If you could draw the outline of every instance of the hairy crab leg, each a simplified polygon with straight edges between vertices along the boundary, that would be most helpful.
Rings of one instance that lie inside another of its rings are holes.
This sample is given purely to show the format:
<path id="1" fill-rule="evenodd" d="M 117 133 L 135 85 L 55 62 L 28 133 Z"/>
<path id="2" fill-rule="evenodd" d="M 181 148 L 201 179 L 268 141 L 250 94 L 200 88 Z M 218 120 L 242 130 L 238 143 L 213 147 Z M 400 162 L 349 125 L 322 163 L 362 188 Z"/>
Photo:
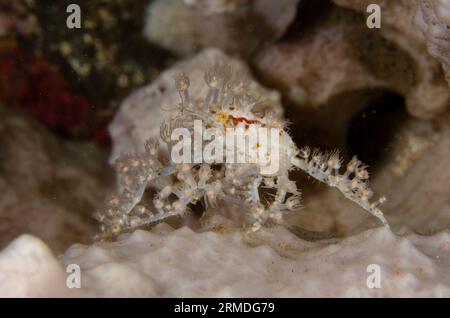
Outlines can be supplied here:
<path id="1" fill-rule="evenodd" d="M 348 174 L 351 169 L 348 169 L 344 175 L 340 175 L 337 170 L 340 168 L 333 169 L 327 164 L 325 169 L 320 164 L 309 159 L 309 155 L 305 158 L 300 158 L 294 155 L 291 159 L 292 165 L 304 171 L 317 180 L 337 189 L 348 199 L 356 203 L 371 214 L 379 219 L 383 224 L 385 226 L 389 228 L 389 225 L 383 213 L 378 207 L 381 204 L 386 201 L 385 196 L 381 197 L 376 201 L 370 204 L 369 200 L 372 194 L 371 190 L 367 188 L 365 184 L 363 185 L 358 184 L 358 188 L 353 188 L 352 185 L 356 177 L 352 180 L 348 179 Z"/>

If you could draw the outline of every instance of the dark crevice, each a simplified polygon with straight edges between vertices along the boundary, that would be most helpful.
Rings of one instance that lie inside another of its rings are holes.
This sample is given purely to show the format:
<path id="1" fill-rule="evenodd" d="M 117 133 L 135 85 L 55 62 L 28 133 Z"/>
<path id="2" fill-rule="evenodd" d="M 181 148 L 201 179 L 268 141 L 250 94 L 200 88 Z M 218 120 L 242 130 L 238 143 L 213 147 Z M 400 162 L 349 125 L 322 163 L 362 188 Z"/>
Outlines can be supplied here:
<path id="1" fill-rule="evenodd" d="M 332 11 L 333 5 L 330 0 L 316 0 L 312 1 L 300 1 L 297 7 L 295 19 L 293 21 L 290 25 L 288 29 L 280 40 L 281 41 L 288 41 L 293 38 L 297 38 L 303 34 L 307 34 L 310 29 L 314 27 L 317 23 L 322 23 L 325 17 Z"/>
<path id="2" fill-rule="evenodd" d="M 389 152 L 391 152 L 390 145 L 396 133 L 403 123 L 407 120 L 409 116 L 406 111 L 404 97 L 398 94 L 391 92 L 386 92 L 370 102 L 366 107 L 353 116 L 349 124 L 346 141 L 348 153 L 357 155 L 359 159 L 370 166 L 372 174 L 383 162 Z"/>

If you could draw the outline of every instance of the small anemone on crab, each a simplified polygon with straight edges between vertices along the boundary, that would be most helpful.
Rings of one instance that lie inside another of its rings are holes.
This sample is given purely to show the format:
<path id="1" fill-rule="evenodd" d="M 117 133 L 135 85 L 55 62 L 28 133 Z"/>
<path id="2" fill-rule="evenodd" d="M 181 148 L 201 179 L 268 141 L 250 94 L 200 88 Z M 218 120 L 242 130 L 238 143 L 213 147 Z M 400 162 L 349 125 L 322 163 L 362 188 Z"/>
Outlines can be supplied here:
<path id="1" fill-rule="evenodd" d="M 259 162 L 236 163 L 201 162 L 197 163 L 174 163 L 172 159 L 163 160 L 159 158 L 159 143 L 154 140 L 147 140 L 144 153 L 125 154 L 117 159 L 116 163 L 121 191 L 107 200 L 107 207 L 104 212 L 97 213 L 96 218 L 101 224 L 102 234 L 97 237 L 101 239 L 111 239 L 122 232 L 158 222 L 174 216 L 184 217 L 199 201 L 209 210 L 214 209 L 219 201 L 242 206 L 245 213 L 244 224 L 252 231 L 256 231 L 266 224 L 284 224 L 284 214 L 298 211 L 301 207 L 301 194 L 295 182 L 289 178 L 289 172 L 295 169 L 299 169 L 316 179 L 338 189 L 345 197 L 351 200 L 379 219 L 388 228 L 388 224 L 379 206 L 386 200 L 384 196 L 372 202 L 373 193 L 368 184 L 369 175 L 366 166 L 354 156 L 347 165 L 345 171 L 341 174 L 342 160 L 337 151 L 325 153 L 305 147 L 299 149 L 294 143 L 287 130 L 286 122 L 269 113 L 261 114 L 254 111 L 256 105 L 261 102 L 248 83 L 247 74 L 234 72 L 232 68 L 225 64 L 217 63 L 205 72 L 204 79 L 209 89 L 205 98 L 192 98 L 189 93 L 190 79 L 182 73 L 175 78 L 175 86 L 180 96 L 180 102 L 177 106 L 177 112 L 162 123 L 160 128 L 162 141 L 171 149 L 175 144 L 171 133 L 176 129 L 182 127 L 187 129 L 191 135 L 195 135 L 194 122 L 200 119 L 204 130 L 211 128 L 224 132 L 230 128 L 243 128 L 248 131 L 249 126 L 280 129 L 277 147 L 279 152 L 277 173 L 263 174 Z M 144 198 L 144 192 L 149 185 L 155 189 L 155 193 L 149 201 Z M 203 142 L 198 147 L 203 147 Z"/>

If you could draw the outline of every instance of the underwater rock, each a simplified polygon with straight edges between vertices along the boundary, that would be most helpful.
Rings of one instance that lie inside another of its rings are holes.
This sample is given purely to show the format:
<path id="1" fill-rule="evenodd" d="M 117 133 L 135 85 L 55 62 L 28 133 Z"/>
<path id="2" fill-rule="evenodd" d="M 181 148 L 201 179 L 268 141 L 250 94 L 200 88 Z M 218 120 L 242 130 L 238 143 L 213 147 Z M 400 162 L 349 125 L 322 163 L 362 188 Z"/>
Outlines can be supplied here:
<path id="1" fill-rule="evenodd" d="M 74 245 L 62 257 L 64 264 L 77 263 L 84 270 L 86 284 L 98 287 L 100 281 L 109 282 L 102 290 L 114 295 L 125 295 L 128 288 L 118 289 L 120 281 L 111 278 L 103 269 L 109 268 L 110 273 L 127 273 L 141 283 L 139 288 L 133 280 L 127 284 L 134 294 L 186 297 L 275 297 L 325 296 L 439 296 L 450 295 L 450 282 L 446 274 L 449 258 L 448 247 L 450 234 L 444 233 L 431 237 L 410 236 L 398 238 L 385 228 L 380 228 L 334 243 L 318 242 L 312 243 L 301 240 L 282 227 L 266 228 L 247 237 L 240 230 L 232 231 L 195 233 L 186 227 L 174 231 L 164 223 L 150 232 L 137 231 L 116 243 L 99 244 L 92 247 Z M 381 270 L 381 289 L 369 289 L 366 284 L 368 275 L 367 268 L 369 264 L 378 264 Z M 95 266 L 96 262 L 106 265 Z"/>
<path id="2" fill-rule="evenodd" d="M 427 53 L 423 37 L 412 23 L 416 7 L 413 1 L 351 1 L 338 0 L 334 2 L 347 8 L 333 6 L 317 20 L 309 24 L 301 29 L 290 33 L 288 38 L 273 45 L 262 52 L 257 59 L 257 69 L 266 81 L 281 89 L 288 98 L 297 104 L 319 108 L 337 96 L 346 96 L 340 100 L 345 104 L 349 92 L 358 93 L 362 90 L 387 89 L 405 96 L 407 109 L 413 115 L 424 118 L 430 118 L 444 111 L 450 104 L 450 91 L 444 80 L 441 68 L 438 62 Z M 370 29 L 366 26 L 365 15 L 367 5 L 374 2 L 380 3 L 382 10 L 382 29 Z M 345 113 L 351 117 L 352 111 Z M 301 10 L 298 19 L 302 19 Z M 342 112 L 341 107 L 336 112 Z"/>
<path id="3" fill-rule="evenodd" d="M 287 111 L 297 127 L 297 138 L 314 138 L 317 142 L 349 151 L 349 139 L 360 133 L 362 142 L 375 148 L 388 126 L 386 118 L 377 121 L 371 140 L 367 129 L 351 130 L 357 116 L 361 116 L 361 125 L 367 125 L 368 118 L 372 112 L 380 114 L 383 108 L 394 106 L 390 111 L 386 110 L 386 116 L 396 116 L 392 134 L 386 137 L 393 140 L 402 139 L 382 146 L 376 169 L 370 165 L 371 185 L 375 191 L 385 193 L 388 199 L 383 209 L 390 224 L 396 231 L 406 229 L 423 233 L 434 233 L 445 228 L 450 224 L 448 198 L 449 178 L 445 171 L 449 170 L 448 156 L 447 125 L 441 122 L 437 131 L 430 127 L 434 124 L 423 119 L 408 118 L 409 124 L 403 125 L 407 114 L 396 115 L 395 107 L 402 107 L 404 95 L 408 113 L 416 117 L 438 117 L 450 104 L 450 94 L 439 63 L 428 54 L 423 36 L 412 21 L 417 5 L 412 1 L 378 1 L 382 8 L 382 30 L 371 30 L 366 27 L 365 16 L 350 10 L 331 6 L 321 20 L 291 31 L 287 37 L 260 54 L 257 64 L 258 70 L 267 82 L 280 89 L 296 106 Z M 377 225 L 358 211 L 360 207 L 352 206 L 331 189 L 320 191 L 313 190 L 318 193 L 309 194 L 301 213 L 293 217 L 291 223 L 313 230 L 330 232 L 340 236 L 347 236 Z M 365 14 L 367 5 L 373 1 L 336 1 L 339 4 Z M 393 92 L 400 95 L 391 102 L 383 98 Z M 312 126 L 311 133 L 305 137 L 307 126 Z M 414 189 L 414 198 L 409 196 Z"/>
<path id="4" fill-rule="evenodd" d="M 0 252 L 0 280 L 2 283 L 2 287 L 0 291 L 0 297 L 68 297 L 70 294 L 75 295 L 75 291 L 67 288 L 65 282 L 67 278 L 62 265 L 45 243 L 33 236 L 25 233 L 16 239 Z"/>
<path id="5" fill-rule="evenodd" d="M 254 1 L 242 0 L 238 1 L 210 0 L 206 1 L 200 0 L 156 0 L 149 4 L 144 33 L 149 40 L 179 55 L 187 55 L 201 50 L 205 48 L 216 47 L 228 53 L 245 57 L 251 54 L 264 43 L 275 40 L 283 34 L 294 17 L 298 0 L 258 0 Z"/>
<path id="6" fill-rule="evenodd" d="M 183 0 L 185 5 L 194 7 L 199 10 L 201 10 L 207 15 L 221 14 L 235 12 L 238 8 L 240 6 L 248 4 L 251 1 L 247 0 L 236 0 L 232 1 L 226 0 Z"/>
<path id="7" fill-rule="evenodd" d="M 257 59 L 257 67 L 265 79 L 279 87 L 293 101 L 299 104 L 310 103 L 314 108 L 324 104 L 335 95 L 349 90 L 354 91 L 364 88 L 373 88 L 383 85 L 382 81 L 372 76 L 366 68 L 358 62 L 357 56 L 351 42 L 346 39 L 350 33 L 358 29 L 358 22 L 350 19 L 337 19 L 336 13 L 315 26 L 308 34 L 303 34 L 294 40 L 282 41 L 270 47 L 259 55 Z"/>
<path id="8" fill-rule="evenodd" d="M 375 172 L 371 177 L 370 185 L 375 192 L 382 192 L 386 194 L 387 200 L 383 205 L 383 211 L 392 230 L 396 233 L 409 233 L 432 234 L 447 229 L 450 225 L 450 160 L 450 117 L 446 115 L 436 122 L 414 118 L 410 118 L 401 124 L 390 143 L 386 146 L 383 152 L 383 159 L 375 168 Z M 307 229 L 317 231 L 328 231 L 339 237 L 346 237 L 377 225 L 371 217 L 361 213 L 360 208 L 342 199 L 337 192 L 332 189 L 325 189 L 324 191 L 309 195 L 301 212 L 289 219 L 289 223 Z"/>
<path id="9" fill-rule="evenodd" d="M 418 27 L 419 27 L 426 37 L 428 50 L 431 55 L 441 62 L 444 70 L 446 74 L 446 78 L 450 86 L 450 2 L 443 0 L 420 0 L 415 22 Z"/>
<path id="10" fill-rule="evenodd" d="M 89 242 L 96 229 L 95 223 L 91 216 L 94 211 L 102 202 L 107 193 L 108 185 L 112 175 L 105 167 L 106 159 L 105 154 L 92 145 L 71 141 L 64 141 L 52 135 L 40 125 L 31 120 L 0 107 L 0 190 L 2 197 L 0 204 L 0 247 L 4 246 L 20 234 L 29 233 L 39 236 L 55 251 L 61 252 L 74 242 Z"/>
<path id="11" fill-rule="evenodd" d="M 431 118 L 449 108 L 450 104 L 450 91 L 442 80 L 445 77 L 442 71 L 438 69 L 435 59 L 428 54 L 427 49 L 427 44 L 419 29 L 414 24 L 414 20 L 418 6 L 417 1 L 403 0 L 396 1 L 372 0 L 365 0 L 361 1 L 349 0 L 332 0 L 337 4 L 344 7 L 351 8 L 361 13 L 365 14 L 368 4 L 377 4 L 381 7 L 382 17 L 382 26 L 380 30 L 382 35 L 386 40 L 391 42 L 401 49 L 408 53 L 414 62 L 413 66 L 417 82 L 414 88 L 405 95 L 409 101 L 407 106 L 411 114 L 424 118 Z M 441 1 L 437 0 L 436 4 Z M 444 5 L 442 1 L 441 7 Z M 446 10 L 441 10 L 442 13 Z"/>
<path id="12" fill-rule="evenodd" d="M 113 163 L 116 158 L 122 154 L 136 151 L 143 152 L 145 141 L 151 137 L 159 139 L 160 131 L 160 126 L 164 118 L 173 114 L 180 101 L 179 92 L 175 89 L 174 78 L 182 72 L 190 78 L 190 92 L 192 96 L 206 96 L 209 87 L 204 83 L 204 71 L 218 61 L 231 65 L 236 72 L 249 72 L 248 68 L 243 62 L 229 57 L 217 49 L 207 49 L 193 57 L 181 61 L 162 73 L 157 79 L 145 87 L 138 89 L 123 101 L 110 126 L 109 130 L 113 145 L 110 163 Z M 254 80 L 249 80 L 253 91 L 257 92 L 262 103 L 254 108 L 258 111 L 269 111 L 279 118 L 283 112 L 278 92 L 264 88 Z"/>
<path id="13" fill-rule="evenodd" d="M 129 235 L 122 235 L 116 243 L 96 243 L 90 246 L 76 244 L 69 248 L 61 258 L 63 265 L 76 264 L 80 266 L 81 289 L 76 293 L 72 290 L 64 289 L 66 278 L 61 278 L 61 271 L 54 258 L 38 240 L 24 235 L 0 253 L 0 278 L 6 288 L 0 289 L 0 296 L 22 296 L 56 292 L 58 296 L 153 297 L 327 297 L 448 297 L 450 293 L 450 281 L 448 275 L 450 234 L 445 232 L 429 237 L 410 235 L 402 237 L 394 235 L 387 228 L 377 228 L 343 240 L 308 242 L 300 239 L 283 227 L 264 228 L 254 234 L 244 234 L 241 229 L 217 229 L 196 233 L 186 227 L 175 230 L 163 222 L 149 232 L 139 230 Z M 38 261 L 49 266 L 39 266 L 40 276 L 35 275 L 34 267 L 27 272 L 16 270 L 29 266 L 31 250 L 31 245 Z M 54 289 L 45 289 L 51 283 Z M 9 288 L 14 281 L 14 291 Z M 40 284 L 31 284 L 38 279 Z"/>
<path id="14" fill-rule="evenodd" d="M 443 230 L 450 226 L 450 160 L 450 117 L 447 113 L 440 121 L 433 123 L 418 121 L 412 121 L 403 127 L 398 133 L 392 145 L 384 165 L 372 182 L 375 189 L 390 189 L 389 199 L 384 207 L 387 217 L 394 227 L 407 227 L 415 232 L 427 234 Z"/>

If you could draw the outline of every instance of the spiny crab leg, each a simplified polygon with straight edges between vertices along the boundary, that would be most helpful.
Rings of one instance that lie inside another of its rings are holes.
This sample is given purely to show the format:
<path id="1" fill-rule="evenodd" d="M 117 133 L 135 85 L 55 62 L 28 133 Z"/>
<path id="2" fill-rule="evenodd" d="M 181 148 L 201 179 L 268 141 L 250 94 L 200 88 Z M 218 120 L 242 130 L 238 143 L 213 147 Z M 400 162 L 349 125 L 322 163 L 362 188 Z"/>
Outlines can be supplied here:
<path id="1" fill-rule="evenodd" d="M 376 201 L 372 203 L 368 200 L 373 196 L 373 191 L 368 187 L 367 182 L 369 176 L 365 166 L 354 156 L 347 165 L 347 169 L 343 175 L 339 173 L 341 166 L 341 159 L 337 153 L 329 155 L 324 155 L 316 150 L 311 153 L 310 148 L 306 147 L 300 150 L 297 155 L 291 157 L 291 161 L 292 165 L 304 171 L 317 180 L 337 189 L 348 199 L 356 203 L 381 221 L 383 225 L 389 228 L 389 225 L 383 213 L 378 207 L 386 201 L 386 197 L 382 196 Z"/>

